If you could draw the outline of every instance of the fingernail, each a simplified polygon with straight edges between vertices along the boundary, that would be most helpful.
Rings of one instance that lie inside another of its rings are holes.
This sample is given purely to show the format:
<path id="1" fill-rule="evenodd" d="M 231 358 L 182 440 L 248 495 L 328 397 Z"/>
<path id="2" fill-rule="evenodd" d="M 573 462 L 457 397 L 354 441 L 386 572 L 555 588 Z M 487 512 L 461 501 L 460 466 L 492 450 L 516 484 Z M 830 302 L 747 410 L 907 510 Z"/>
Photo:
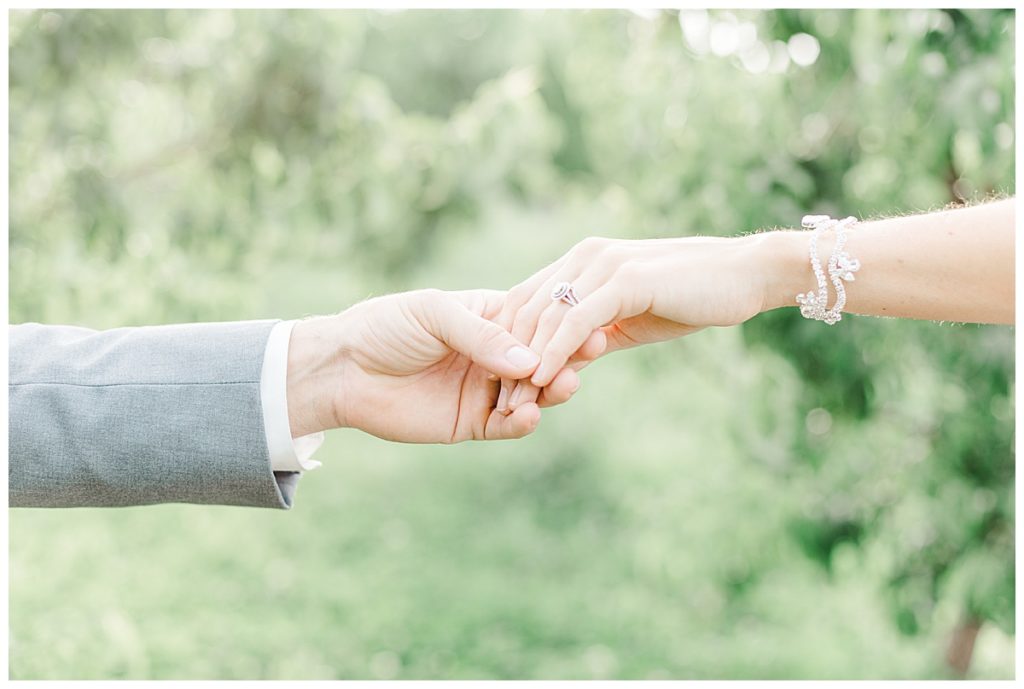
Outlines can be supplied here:
<path id="1" fill-rule="evenodd" d="M 514 346 L 506 352 L 506 360 L 514 366 L 523 368 L 536 366 L 540 359 L 538 355 L 528 348 L 520 346 Z"/>
<path id="2" fill-rule="evenodd" d="M 499 380 L 499 376 L 495 374 L 492 373 L 487 375 L 487 380 L 491 382 L 494 382 Z"/>
<path id="3" fill-rule="evenodd" d="M 574 394 L 579 389 L 581 384 L 581 381 L 578 377 L 577 380 L 571 390 L 571 394 Z"/>
<path id="4" fill-rule="evenodd" d="M 508 395 L 508 391 L 507 386 L 503 385 L 499 394 L 498 400 L 496 405 L 496 409 L 500 412 L 503 412 L 507 409 L 506 402 Z"/>
<path id="5" fill-rule="evenodd" d="M 544 380 L 546 376 L 545 366 L 541 365 L 534 373 L 531 379 L 531 383 L 538 387 L 543 387 L 540 382 Z"/>
<path id="6" fill-rule="evenodd" d="M 509 401 L 510 408 L 514 408 L 518 404 L 521 399 L 523 395 L 523 390 L 522 386 L 518 386 L 513 393 Z"/>

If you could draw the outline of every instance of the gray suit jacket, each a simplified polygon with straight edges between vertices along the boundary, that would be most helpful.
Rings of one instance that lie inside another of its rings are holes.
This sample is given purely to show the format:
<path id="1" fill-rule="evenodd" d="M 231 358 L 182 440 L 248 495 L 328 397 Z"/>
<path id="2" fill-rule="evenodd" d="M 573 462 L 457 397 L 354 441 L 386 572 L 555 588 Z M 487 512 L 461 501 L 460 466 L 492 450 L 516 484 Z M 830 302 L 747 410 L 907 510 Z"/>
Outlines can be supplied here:
<path id="1" fill-rule="evenodd" d="M 179 502 L 290 508 L 299 474 L 272 471 L 265 437 L 260 395 L 260 378 L 265 345 L 275 320 L 124 328 L 99 332 L 79 327 L 30 324 L 10 326 L 9 431 L 9 489 L 11 506 L 30 507 L 118 506 Z"/>

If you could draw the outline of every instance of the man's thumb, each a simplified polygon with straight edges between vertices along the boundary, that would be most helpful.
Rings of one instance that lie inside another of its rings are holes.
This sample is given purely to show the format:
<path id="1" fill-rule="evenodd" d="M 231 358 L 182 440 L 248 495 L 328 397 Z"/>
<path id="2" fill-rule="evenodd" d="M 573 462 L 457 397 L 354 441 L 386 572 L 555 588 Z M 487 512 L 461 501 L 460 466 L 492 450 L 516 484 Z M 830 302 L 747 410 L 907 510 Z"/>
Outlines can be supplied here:
<path id="1" fill-rule="evenodd" d="M 489 372 L 505 378 L 517 379 L 528 378 L 539 364 L 540 357 L 521 343 L 502 327 L 475 314 L 455 299 L 445 301 L 440 306 L 436 322 L 437 330 L 434 334 L 452 349 L 467 356 Z"/>

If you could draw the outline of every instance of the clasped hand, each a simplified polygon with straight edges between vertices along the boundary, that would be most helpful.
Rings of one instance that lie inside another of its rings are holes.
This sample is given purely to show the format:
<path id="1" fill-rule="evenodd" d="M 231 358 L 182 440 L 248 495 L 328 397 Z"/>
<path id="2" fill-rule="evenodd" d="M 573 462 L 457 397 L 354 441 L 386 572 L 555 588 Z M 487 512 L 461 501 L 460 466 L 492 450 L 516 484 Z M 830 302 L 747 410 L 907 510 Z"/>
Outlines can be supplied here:
<path id="1" fill-rule="evenodd" d="M 560 259 L 505 293 L 488 290 L 453 292 L 422 290 L 375 298 L 356 305 L 338 315 L 300 321 L 294 328 L 289 352 L 288 401 L 293 437 L 331 428 L 353 427 L 389 440 L 418 443 L 451 443 L 469 440 L 518 438 L 533 432 L 539 421 L 541 408 L 566 402 L 579 387 L 578 371 L 598 357 L 615 350 L 686 335 L 711 325 L 733 325 L 754 316 L 764 305 L 758 283 L 751 274 L 746 241 L 705 238 L 626 241 L 591 238 L 579 244 Z M 583 301 L 575 307 L 552 299 L 552 287 L 560 282 L 572 283 Z"/>

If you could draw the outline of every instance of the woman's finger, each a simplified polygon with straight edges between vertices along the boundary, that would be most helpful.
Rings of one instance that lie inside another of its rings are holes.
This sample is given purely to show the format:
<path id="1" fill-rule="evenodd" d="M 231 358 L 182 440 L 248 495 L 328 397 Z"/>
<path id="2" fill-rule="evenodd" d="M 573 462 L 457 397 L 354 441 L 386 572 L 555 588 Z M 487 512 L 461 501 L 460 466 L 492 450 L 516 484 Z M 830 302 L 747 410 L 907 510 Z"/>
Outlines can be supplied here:
<path id="1" fill-rule="evenodd" d="M 553 307 L 560 309 L 568 309 L 569 305 L 562 302 L 553 302 L 550 296 L 551 286 L 564 279 L 569 275 L 563 267 L 548 283 L 544 283 L 528 301 L 517 312 L 510 332 L 514 338 L 518 336 L 525 344 L 533 339 L 537 326 L 537 321 L 546 310 Z M 499 395 L 497 409 L 502 410 L 510 409 L 514 398 L 517 403 L 527 400 L 535 401 L 540 390 L 533 390 L 534 394 L 524 396 L 521 389 L 525 382 L 509 381 L 509 385 L 503 387 Z"/>
<path id="2" fill-rule="evenodd" d="M 559 259 L 512 288 L 508 292 L 501 310 L 495 322 L 511 333 L 519 311 L 549 280 L 568 260 L 568 255 L 563 255 Z M 503 413 L 507 412 L 507 401 L 516 381 L 511 379 L 502 379 L 496 408 Z"/>
<path id="3" fill-rule="evenodd" d="M 510 405 L 510 410 L 514 410 L 523 404 L 535 402 L 542 408 L 558 405 L 568 401 L 579 388 L 580 382 L 578 372 L 605 352 L 607 341 L 606 335 L 599 329 L 593 333 L 579 350 L 570 359 L 568 365 L 557 374 L 550 384 L 537 392 L 537 399 L 524 398 L 516 400 L 516 405 Z M 527 382 L 531 395 L 533 387 Z"/>
<path id="4" fill-rule="evenodd" d="M 606 348 L 604 354 L 619 350 L 679 337 L 687 336 L 704 329 L 703 327 L 692 326 L 654 317 L 649 314 L 644 314 L 639 317 L 626 318 L 601 328 L 600 331 L 606 335 Z"/>
<path id="5" fill-rule="evenodd" d="M 549 298 L 543 312 L 538 318 L 530 340 L 522 339 L 524 343 L 528 342 L 532 351 L 541 352 L 560 323 L 572 309 L 579 308 L 560 301 L 553 301 Z M 538 401 L 542 386 L 535 385 L 526 379 L 518 382 L 506 402 L 509 409 L 513 409 L 524 403 Z M 604 271 L 596 270 L 589 270 L 575 280 L 574 288 L 580 298 L 584 298 L 605 282 Z M 580 345 L 581 349 L 587 342 L 583 341 Z M 522 336 L 526 331 L 520 331 Z"/>
<path id="6" fill-rule="evenodd" d="M 541 362 L 531 378 L 531 384 L 542 387 L 550 382 L 556 373 L 564 367 L 569 357 L 581 347 L 594 330 L 625 318 L 637 315 L 647 310 L 647 304 L 641 304 L 634 291 L 623 279 L 613 279 L 600 287 L 574 307 L 564 316 L 543 350 Z"/>
<path id="7" fill-rule="evenodd" d="M 580 242 L 556 263 L 556 267 L 543 282 L 531 282 L 521 288 L 513 288 L 521 293 L 529 295 L 528 300 L 518 309 L 510 333 L 524 343 L 534 339 L 540 316 L 554 304 L 557 308 L 569 306 L 561 302 L 553 302 L 551 298 L 552 289 L 560 282 L 569 282 L 578 290 L 582 289 L 582 284 L 574 284 L 584 272 L 598 285 L 611 275 L 617 265 L 616 261 L 599 260 L 615 242 L 606 238 L 590 237 Z M 503 384 L 499 397 L 498 408 L 505 409 L 513 396 L 508 394 L 512 390 Z M 524 395 L 521 390 L 518 400 L 520 404 L 526 399 L 536 399 L 540 389 L 533 389 L 532 394 Z"/>
<path id="8" fill-rule="evenodd" d="M 485 426 L 483 439 L 487 440 L 510 439 L 521 438 L 533 432 L 536 428 L 540 419 L 540 410 L 536 404 L 523 405 L 513 412 L 507 415 L 494 410 L 490 412 Z"/>
<path id="9" fill-rule="evenodd" d="M 579 388 L 581 383 L 579 375 L 572 369 L 567 367 L 561 370 L 547 387 L 542 390 L 536 403 L 542 408 L 554 406 L 567 402 Z"/>
<path id="10" fill-rule="evenodd" d="M 609 344 L 607 335 L 603 329 L 598 329 L 591 334 L 580 348 L 569 360 L 570 364 L 581 362 L 590 362 L 602 356 L 607 352 Z"/>
<path id="11" fill-rule="evenodd" d="M 551 297 L 551 292 L 554 286 L 561 282 L 571 282 L 577 279 L 578 275 L 574 270 L 573 266 L 565 266 L 554 274 L 551 278 L 540 286 L 529 300 L 517 311 L 511 331 L 512 337 L 519 337 L 522 342 L 526 343 L 531 342 L 534 337 L 539 320 L 545 312 L 553 307 L 562 310 L 567 310 L 569 305 L 561 301 L 554 301 Z"/>
<path id="12" fill-rule="evenodd" d="M 556 375 L 551 384 L 543 388 L 534 387 L 528 380 L 519 381 L 514 388 L 508 404 L 508 409 L 513 410 L 524 403 L 537 402 L 542 408 L 554 404 L 560 404 L 567 400 L 561 398 L 561 390 L 551 390 L 560 380 L 563 374 L 569 370 L 578 372 L 588 364 L 606 353 L 608 342 L 607 336 L 601 328 L 591 334 L 577 352 L 570 358 L 566 367 Z M 558 402 L 549 402 L 553 399 L 558 399 Z"/>

